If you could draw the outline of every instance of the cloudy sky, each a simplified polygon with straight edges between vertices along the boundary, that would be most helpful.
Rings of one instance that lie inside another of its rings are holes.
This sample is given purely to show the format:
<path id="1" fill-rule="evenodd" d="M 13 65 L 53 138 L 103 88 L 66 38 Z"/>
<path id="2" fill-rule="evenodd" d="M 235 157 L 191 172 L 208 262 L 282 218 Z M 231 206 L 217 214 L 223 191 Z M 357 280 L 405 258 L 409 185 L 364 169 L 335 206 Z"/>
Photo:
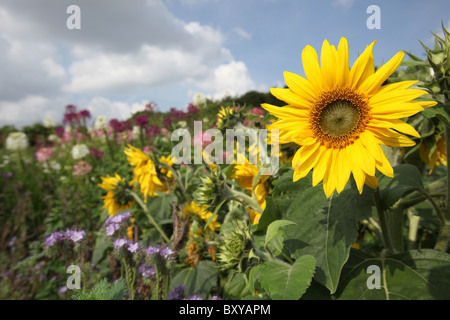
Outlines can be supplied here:
<path id="1" fill-rule="evenodd" d="M 80 0 L 0 0 L 0 125 L 11 124 L 19 127 L 42 121 L 47 115 L 61 123 L 65 105 L 74 104 L 80 109 L 89 109 L 94 117 L 105 114 L 110 118 L 125 119 L 153 100 L 163 112 L 172 107 L 184 110 L 196 93 L 202 93 L 212 98 L 220 98 L 226 94 L 237 95 L 251 90 L 268 91 L 270 87 L 284 85 L 283 74 L 285 70 L 304 75 L 301 63 L 301 50 L 309 44 L 320 50 L 324 38 L 337 45 L 341 36 L 348 38 L 350 50 L 350 64 L 373 40 L 378 40 L 374 50 L 376 65 L 385 62 L 401 49 L 423 56 L 419 40 L 432 46 L 432 31 L 438 32 L 442 21 L 450 28 L 450 2 L 446 0 L 370 1 L 360 0 Z M 378 5 L 381 11 L 381 29 L 369 29 L 366 23 L 371 14 L 366 11 L 370 5 Z M 71 4 L 80 7 L 80 30 L 69 30 L 66 23 L 71 14 L 66 11 Z"/>

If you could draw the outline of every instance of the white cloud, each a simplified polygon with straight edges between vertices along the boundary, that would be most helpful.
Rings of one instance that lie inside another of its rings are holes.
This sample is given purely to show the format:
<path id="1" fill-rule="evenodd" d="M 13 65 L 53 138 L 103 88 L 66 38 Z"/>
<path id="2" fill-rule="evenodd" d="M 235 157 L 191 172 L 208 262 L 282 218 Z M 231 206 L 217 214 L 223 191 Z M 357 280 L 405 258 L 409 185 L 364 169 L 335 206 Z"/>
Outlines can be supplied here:
<path id="1" fill-rule="evenodd" d="M 239 27 L 236 27 L 235 29 L 234 27 L 232 31 L 236 34 L 241 38 L 247 40 L 251 40 L 252 38 L 252 34 L 243 29 Z"/>
<path id="2" fill-rule="evenodd" d="M 120 101 L 112 101 L 106 98 L 99 96 L 93 98 L 86 104 L 85 108 L 90 111 L 92 118 L 96 119 L 95 118 L 101 115 L 107 115 L 108 119 L 116 118 L 120 120 L 124 120 L 130 117 L 134 113 L 145 110 L 145 105 L 149 102 L 147 101 L 136 102 L 130 104 L 126 102 Z"/>
<path id="3" fill-rule="evenodd" d="M 77 0 L 76 4 L 81 8 L 81 30 L 67 30 L 66 25 L 68 3 L 64 1 L 28 0 L 4 0 L 0 5 L 0 62 L 2 69 L 0 76 L 0 109 L 1 123 L 18 123 L 40 121 L 43 113 L 25 112 L 27 103 L 38 108 L 47 108 L 45 112 L 57 119 L 62 117 L 62 110 L 66 104 L 74 104 L 92 111 L 102 110 L 110 117 L 128 117 L 137 106 L 131 103 L 118 101 L 129 101 L 138 92 L 153 93 L 160 89 L 166 92 L 175 87 L 188 93 L 193 90 L 190 85 L 207 92 L 216 98 L 227 94 L 239 94 L 255 87 L 245 64 L 234 59 L 232 53 L 225 47 L 226 37 L 220 30 L 195 21 L 185 22 L 175 17 L 162 0 L 135 0 L 131 3 L 121 0 Z M 231 31 L 243 39 L 251 39 L 251 34 L 239 27 Z M 182 0 L 191 5 L 209 0 Z M 181 96 L 180 92 L 174 93 L 166 101 L 176 95 Z M 152 96 L 151 100 L 159 101 Z M 84 101 L 84 105 L 76 101 Z"/>
<path id="4" fill-rule="evenodd" d="M 64 68 L 53 59 L 51 58 L 46 58 L 42 61 L 42 65 L 45 70 L 50 77 L 61 77 L 65 75 L 66 73 Z"/>
<path id="5" fill-rule="evenodd" d="M 198 86 L 207 93 L 208 96 L 214 99 L 219 99 L 227 95 L 234 96 L 245 93 L 250 90 L 255 90 L 256 86 L 250 77 L 246 65 L 240 61 L 232 61 L 229 63 L 220 65 L 213 71 L 205 81 L 198 82 Z"/>
<path id="6" fill-rule="evenodd" d="M 31 117 L 36 119 L 40 119 L 45 109 L 49 107 L 49 100 L 44 97 L 35 95 L 31 95 L 17 101 L 0 101 L 0 123 L 5 124 L 16 124 L 23 125 L 27 123 L 29 118 Z"/>
<path id="7" fill-rule="evenodd" d="M 126 93 L 138 87 L 149 86 L 159 86 L 175 82 L 179 82 L 186 78 L 195 77 L 205 72 L 206 67 L 198 56 L 185 52 L 174 50 L 164 50 L 158 47 L 144 46 L 139 51 L 134 54 L 109 54 L 95 53 L 77 61 L 72 64 L 69 70 L 72 79 L 70 83 L 64 87 L 64 91 L 75 93 L 89 92 L 102 93 Z"/>

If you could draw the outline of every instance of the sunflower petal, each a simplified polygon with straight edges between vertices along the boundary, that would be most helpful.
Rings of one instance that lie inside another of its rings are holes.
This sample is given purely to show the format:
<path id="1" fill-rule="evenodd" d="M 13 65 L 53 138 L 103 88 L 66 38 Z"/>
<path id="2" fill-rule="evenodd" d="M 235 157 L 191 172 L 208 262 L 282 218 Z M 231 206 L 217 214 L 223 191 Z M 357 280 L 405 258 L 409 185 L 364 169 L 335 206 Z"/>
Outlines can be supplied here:
<path id="1" fill-rule="evenodd" d="M 351 145 L 346 148 L 349 152 L 350 160 L 352 158 L 353 166 L 358 167 L 365 173 L 371 175 L 375 175 L 375 160 L 367 150 L 362 143 L 360 139 L 358 139 Z"/>
<path id="2" fill-rule="evenodd" d="M 372 108 L 372 114 L 374 118 L 379 119 L 397 119 L 411 116 L 425 109 L 421 105 L 410 102 L 404 102 L 402 103 L 398 103 L 378 104 Z"/>
<path id="3" fill-rule="evenodd" d="M 386 119 L 382 121 L 376 119 L 372 119 L 368 127 L 373 127 L 384 128 L 393 129 L 402 133 L 410 135 L 415 137 L 420 138 L 420 135 L 413 127 L 407 123 L 399 119 Z"/>
<path id="4" fill-rule="evenodd" d="M 313 180 L 312 185 L 315 186 L 321 181 L 322 181 L 325 175 L 326 171 L 329 166 L 329 165 L 331 154 L 332 149 L 327 149 L 322 152 L 320 159 L 318 159 L 313 171 Z"/>
<path id="5" fill-rule="evenodd" d="M 360 138 L 362 143 L 368 152 L 373 156 L 376 161 L 382 161 L 382 151 L 380 145 L 376 143 L 375 139 L 370 131 L 367 130 L 362 133 L 361 132 Z"/>
<path id="6" fill-rule="evenodd" d="M 348 49 L 348 43 L 346 38 L 342 37 L 339 43 L 338 47 L 337 64 L 336 73 L 337 85 L 344 86 L 348 85 L 347 84 L 349 72 L 350 71 L 348 63 L 349 58 Z"/>
<path id="7" fill-rule="evenodd" d="M 324 90 L 330 90 L 334 88 L 336 81 L 336 67 L 337 53 L 334 47 L 331 46 L 327 40 L 324 40 L 321 51 L 321 68 L 323 80 Z"/>
<path id="8" fill-rule="evenodd" d="M 337 165 L 336 169 L 337 178 L 336 189 L 339 194 L 345 187 L 350 177 L 351 172 L 351 168 L 346 149 L 338 149 L 338 154 L 336 159 L 335 160 Z"/>
<path id="9" fill-rule="evenodd" d="M 308 45 L 304 49 L 302 52 L 302 61 L 304 69 L 305 74 L 308 80 L 311 84 L 312 89 L 313 88 L 317 95 L 322 91 L 323 86 L 322 79 L 322 75 L 319 63 L 318 55 L 314 48 Z"/>
<path id="10" fill-rule="evenodd" d="M 327 171 L 325 174 L 323 181 L 323 186 L 326 197 L 329 198 L 333 193 L 336 188 L 335 184 L 334 175 L 334 170 L 327 170 Z"/>
<path id="11" fill-rule="evenodd" d="M 317 98 L 317 96 L 311 84 L 308 80 L 304 78 L 299 75 L 289 72 L 285 71 L 284 74 L 285 81 L 288 87 L 295 93 L 300 96 L 304 99 L 313 104 Z"/>
<path id="12" fill-rule="evenodd" d="M 379 104 L 389 103 L 389 104 L 393 103 L 406 102 L 413 100 L 427 93 L 425 90 L 415 89 L 403 89 L 401 90 L 397 90 L 380 92 L 380 91 L 370 98 L 369 102 L 372 107 L 376 106 Z"/>
<path id="13" fill-rule="evenodd" d="M 377 161 L 376 164 L 377 169 L 386 176 L 391 177 L 395 176 L 394 175 L 394 172 L 392 166 L 386 157 L 383 151 L 382 153 L 382 157 L 381 161 Z"/>
<path id="14" fill-rule="evenodd" d="M 282 88 L 271 88 L 270 90 L 271 94 L 277 98 L 278 99 L 284 101 L 290 105 L 292 105 L 301 108 L 308 108 L 311 106 L 311 102 L 305 99 L 301 96 L 295 93 L 290 89 Z"/>
<path id="15" fill-rule="evenodd" d="M 392 58 L 385 64 L 380 67 L 376 72 L 365 79 L 360 86 L 360 90 L 366 92 L 369 96 L 378 90 L 387 78 L 395 72 L 398 68 L 403 60 L 404 56 L 405 55 L 403 51 L 400 51 Z"/>
<path id="16" fill-rule="evenodd" d="M 393 131 L 389 129 L 381 128 L 372 128 L 371 130 L 377 143 L 393 147 L 407 147 L 414 146 L 416 143 L 409 138 L 403 135 Z"/>
<path id="17" fill-rule="evenodd" d="M 365 180 L 365 175 L 359 167 L 353 166 L 352 169 L 352 174 L 358 189 L 359 193 L 361 194 L 363 191 Z"/>
<path id="18" fill-rule="evenodd" d="M 376 40 L 369 45 L 367 47 L 365 50 L 357 59 L 350 70 L 349 77 L 350 84 L 352 88 L 356 88 L 367 78 L 374 73 L 374 66 L 373 47 L 376 42 Z"/>
<path id="19" fill-rule="evenodd" d="M 365 178 L 365 184 L 372 188 L 372 189 L 376 189 L 378 187 L 379 183 L 378 179 L 374 176 L 366 175 Z"/>
<path id="20" fill-rule="evenodd" d="M 297 119 L 299 118 L 303 118 L 307 119 L 309 113 L 307 109 L 304 109 L 298 108 L 294 106 L 288 105 L 281 107 L 276 106 L 264 103 L 260 106 L 269 112 L 273 115 L 280 119 L 293 118 Z"/>
<path id="21" fill-rule="evenodd" d="M 293 179 L 294 182 L 306 176 L 316 164 L 321 155 L 322 151 L 321 148 L 317 148 L 309 157 L 303 157 L 302 153 L 300 148 L 294 156 L 293 163 L 300 164 L 293 168 L 295 169 Z"/>

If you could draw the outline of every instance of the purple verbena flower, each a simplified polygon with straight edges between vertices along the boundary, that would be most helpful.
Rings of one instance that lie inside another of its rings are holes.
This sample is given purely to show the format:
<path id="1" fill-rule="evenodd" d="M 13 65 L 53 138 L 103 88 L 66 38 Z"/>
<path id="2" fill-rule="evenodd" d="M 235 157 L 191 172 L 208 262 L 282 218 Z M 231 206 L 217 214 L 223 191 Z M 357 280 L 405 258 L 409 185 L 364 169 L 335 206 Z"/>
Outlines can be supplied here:
<path id="1" fill-rule="evenodd" d="M 134 253 L 141 249 L 141 245 L 140 247 L 139 243 L 135 242 L 130 242 L 128 245 L 128 251 L 131 251 L 129 252 Z"/>
<path id="2" fill-rule="evenodd" d="M 132 216 L 130 212 L 125 212 L 127 213 L 119 214 L 109 218 L 105 221 L 105 225 L 114 224 L 120 224 L 124 222 Z"/>
<path id="3" fill-rule="evenodd" d="M 176 287 L 175 287 L 173 291 L 169 292 L 167 295 L 167 300 L 183 300 L 185 297 L 185 291 L 186 287 L 184 285 L 180 285 Z"/>
<path id="4" fill-rule="evenodd" d="M 63 241 L 65 236 L 64 235 L 63 233 L 59 232 L 53 232 L 45 239 L 45 243 L 47 247 L 51 247 L 57 243 Z"/>
<path id="5" fill-rule="evenodd" d="M 142 277 L 149 279 L 154 279 L 156 275 L 156 271 L 155 267 L 144 264 L 142 264 L 138 269 L 139 272 L 141 273 Z"/>
<path id="6" fill-rule="evenodd" d="M 174 251 L 168 247 L 163 247 L 165 248 L 160 248 L 159 252 L 161 256 L 165 258 L 167 260 L 168 260 L 173 257 L 172 256 L 174 253 Z"/>
<path id="7" fill-rule="evenodd" d="M 76 230 L 76 229 L 74 230 L 66 231 L 66 238 L 76 243 L 82 240 L 86 234 L 86 232 L 82 230 Z"/>
<path id="8" fill-rule="evenodd" d="M 185 300 L 203 300 L 203 298 L 198 295 L 193 295 L 191 296 L 190 296 L 184 299 Z"/>
<path id="9" fill-rule="evenodd" d="M 119 249 L 126 245 L 128 242 L 128 240 L 124 239 L 116 239 L 113 244 L 113 245 L 115 249 Z"/>
<path id="10" fill-rule="evenodd" d="M 106 226 L 106 235 L 110 236 L 114 236 L 113 235 L 119 228 L 120 227 L 119 224 L 112 223 Z"/>
<path id="11" fill-rule="evenodd" d="M 160 251 L 159 247 L 149 246 L 146 250 L 146 254 L 148 255 L 152 255 L 158 253 L 159 255 L 159 249 Z"/>

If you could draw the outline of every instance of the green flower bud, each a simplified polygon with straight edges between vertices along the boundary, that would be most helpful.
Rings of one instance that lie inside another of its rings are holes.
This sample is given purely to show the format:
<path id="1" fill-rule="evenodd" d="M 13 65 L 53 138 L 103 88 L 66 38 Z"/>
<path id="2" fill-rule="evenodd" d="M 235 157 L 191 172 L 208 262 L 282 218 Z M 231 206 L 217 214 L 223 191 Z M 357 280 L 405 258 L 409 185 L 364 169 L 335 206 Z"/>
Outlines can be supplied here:
<path id="1" fill-rule="evenodd" d="M 242 223 L 233 223 L 233 229 L 222 229 L 224 238 L 218 248 L 217 259 L 219 267 L 222 270 L 236 269 L 240 272 L 245 271 L 250 259 L 255 256 L 253 253 L 254 249 L 253 238 L 250 232 L 249 226 Z"/>

